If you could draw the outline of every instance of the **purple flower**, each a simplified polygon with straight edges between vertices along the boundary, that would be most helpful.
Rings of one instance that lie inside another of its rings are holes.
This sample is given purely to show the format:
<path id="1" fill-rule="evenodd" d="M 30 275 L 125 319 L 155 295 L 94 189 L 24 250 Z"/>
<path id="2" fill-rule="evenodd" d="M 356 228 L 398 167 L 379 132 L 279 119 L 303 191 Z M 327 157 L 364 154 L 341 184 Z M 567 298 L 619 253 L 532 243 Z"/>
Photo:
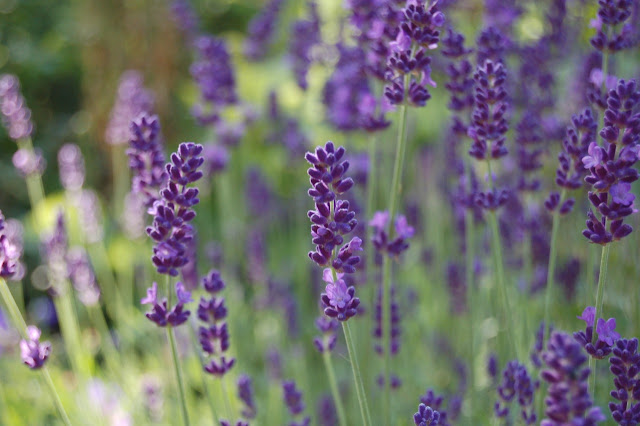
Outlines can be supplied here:
<path id="1" fill-rule="evenodd" d="M 395 238 L 389 242 L 389 236 L 386 229 L 389 219 L 389 213 L 386 211 L 374 213 L 373 219 L 369 221 L 369 226 L 374 227 L 374 232 L 372 236 L 372 242 L 377 251 L 381 252 L 385 252 L 390 256 L 396 257 L 409 248 L 409 244 L 406 240 L 412 237 L 415 231 L 413 227 L 409 226 L 406 217 L 402 215 L 397 216 L 395 220 Z"/>
<path id="2" fill-rule="evenodd" d="M 283 381 L 282 385 L 285 403 L 291 415 L 296 418 L 300 418 L 305 408 L 305 405 L 302 399 L 302 393 L 297 389 L 294 381 Z M 290 426 L 299 425 L 308 425 L 310 421 L 309 417 L 305 417 L 299 421 L 294 421 L 289 424 Z"/>
<path id="3" fill-rule="evenodd" d="M 610 346 L 613 346 L 616 340 L 620 338 L 620 334 L 615 331 L 616 326 L 616 322 L 615 318 L 611 318 L 605 321 L 603 318 L 598 318 L 596 329 L 598 336 L 598 340 L 606 343 Z"/>
<path id="4" fill-rule="evenodd" d="M 596 311 L 595 307 L 589 306 L 587 306 L 584 310 L 581 316 L 578 316 L 577 318 L 585 321 L 588 328 L 589 327 L 593 327 L 593 326 L 595 322 Z"/>
<path id="5" fill-rule="evenodd" d="M 1 211 L 0 212 L 0 277 L 5 278 L 10 278 L 14 276 L 18 270 L 19 262 L 21 251 L 20 247 L 16 245 L 8 235 L 5 229 L 6 224 Z"/>
<path id="6" fill-rule="evenodd" d="M 244 54 L 250 61 L 260 61 L 266 55 L 269 46 L 272 42 L 275 34 L 275 29 L 277 22 L 278 16 L 282 7 L 283 0 L 271 0 L 265 6 L 249 23 L 247 34 L 243 47 Z"/>
<path id="7" fill-rule="evenodd" d="M 626 182 L 619 182 L 619 183 L 612 185 L 609 191 L 611 195 L 614 202 L 627 206 L 632 204 L 635 198 L 635 197 L 631 192 L 631 184 Z"/>
<path id="8" fill-rule="evenodd" d="M 609 402 L 609 408 L 615 422 L 621 425 L 632 425 L 640 423 L 640 383 L 638 377 L 640 370 L 640 355 L 637 351 L 638 347 L 638 339 L 623 339 L 617 340 L 613 350 L 613 354 L 609 359 L 611 372 L 614 376 L 614 382 L 615 390 L 611 391 L 611 396 L 620 402 Z"/>
<path id="9" fill-rule="evenodd" d="M 414 228 L 408 225 L 406 217 L 403 215 L 401 215 L 396 218 L 395 227 L 396 235 L 403 239 L 407 239 L 413 237 L 414 233 Z"/>
<path id="10" fill-rule="evenodd" d="M 38 148 L 31 150 L 24 148 L 19 148 L 14 154 L 12 158 L 12 162 L 17 171 L 23 178 L 35 174 L 42 175 L 46 167 L 46 161 L 43 156 L 42 151 Z"/>
<path id="11" fill-rule="evenodd" d="M 534 395 L 539 385 L 539 381 L 533 381 L 530 376 L 525 366 L 515 360 L 508 363 L 503 372 L 503 379 L 497 389 L 500 400 L 496 402 L 494 408 L 496 416 L 500 418 L 508 417 L 509 413 L 509 405 L 515 399 L 517 400 L 521 410 L 520 414 L 526 425 L 535 424 L 537 418 L 533 407 Z"/>
<path id="12" fill-rule="evenodd" d="M 289 55 L 295 78 L 298 85 L 302 90 L 306 90 L 308 85 L 307 80 L 307 73 L 312 61 L 311 53 L 312 47 L 321 42 L 320 29 L 320 23 L 316 3 L 310 0 L 307 4 L 309 9 L 310 19 L 296 21 L 291 25 L 290 36 Z"/>
<path id="13" fill-rule="evenodd" d="M 130 70 L 124 72 L 121 77 L 114 106 L 111 112 L 110 120 L 106 129 L 105 136 L 106 142 L 113 145 L 126 144 L 132 137 L 130 123 L 142 114 L 149 115 L 153 112 L 154 100 L 153 93 L 144 88 L 142 74 L 137 71 Z"/>
<path id="14" fill-rule="evenodd" d="M 569 424 L 594 425 L 605 419 L 599 407 L 592 407 L 593 402 L 588 392 L 587 380 L 590 373 L 589 367 L 583 366 L 587 360 L 581 346 L 572 339 L 567 333 L 553 332 L 550 337 L 547 350 L 541 355 L 547 367 L 541 374 L 542 379 L 549 383 L 547 394 L 545 401 L 546 408 L 545 412 L 546 418 L 541 422 L 541 426 L 558 426 Z"/>
<path id="15" fill-rule="evenodd" d="M 437 426 L 439 423 L 440 416 L 439 412 L 432 409 L 432 408 L 421 403 L 419 406 L 418 412 L 415 413 L 413 417 L 414 423 L 417 426 Z"/>
<path id="16" fill-rule="evenodd" d="M 356 314 L 356 309 L 361 301 L 355 296 L 355 287 L 347 287 L 345 282 L 340 275 L 334 281 L 333 272 L 329 267 L 324 270 L 323 278 L 327 284 L 325 290 L 321 297 L 324 307 L 324 313 L 329 317 L 338 319 L 340 321 L 345 321 Z"/>
<path id="17" fill-rule="evenodd" d="M 337 321 L 331 318 L 323 317 L 321 316 L 316 319 L 315 323 L 316 327 L 322 334 L 322 336 L 314 338 L 313 342 L 316 348 L 320 353 L 333 351 L 337 340 L 336 331 L 339 326 Z"/>
<path id="18" fill-rule="evenodd" d="M 582 162 L 585 168 L 589 169 L 590 168 L 595 167 L 601 164 L 603 160 L 603 152 L 601 148 L 594 142 L 589 143 L 588 153 L 589 155 L 583 157 Z"/>
<path id="19" fill-rule="evenodd" d="M 254 419 L 256 415 L 256 408 L 254 400 L 254 393 L 251 378 L 245 374 L 241 374 L 237 380 L 238 396 L 244 403 L 244 407 L 241 414 L 244 418 L 249 419 Z"/>
<path id="20" fill-rule="evenodd" d="M 44 365 L 50 354 L 51 350 L 51 346 L 50 342 L 40 342 L 41 332 L 36 326 L 28 326 L 26 331 L 27 335 L 27 339 L 22 339 L 20 342 L 21 357 L 25 365 L 34 370 L 39 369 Z"/>
<path id="21" fill-rule="evenodd" d="M 20 91 L 20 85 L 17 77 L 9 74 L 0 75 L 0 110 L 1 120 L 7 131 L 10 138 L 16 141 L 31 137 L 33 130 L 33 125 L 31 121 L 31 110 L 26 106 L 26 102 Z"/>
<path id="22" fill-rule="evenodd" d="M 88 255 L 83 247 L 72 247 L 67 254 L 67 265 L 69 273 L 69 277 L 72 284 L 77 293 L 79 299 L 85 306 L 94 306 L 99 302 L 100 292 L 94 272 L 90 263 Z"/>
<path id="23" fill-rule="evenodd" d="M 191 311 L 184 311 L 184 304 L 192 301 L 190 292 L 186 291 L 182 282 L 176 282 L 175 289 L 178 303 L 169 310 L 167 298 L 163 298 L 159 303 L 157 295 L 157 283 L 153 282 L 152 287 L 147 289 L 147 296 L 140 301 L 141 304 L 148 304 L 152 305 L 151 310 L 146 313 L 146 317 L 160 327 L 166 327 L 167 325 L 175 327 L 180 325 L 187 321 Z"/>

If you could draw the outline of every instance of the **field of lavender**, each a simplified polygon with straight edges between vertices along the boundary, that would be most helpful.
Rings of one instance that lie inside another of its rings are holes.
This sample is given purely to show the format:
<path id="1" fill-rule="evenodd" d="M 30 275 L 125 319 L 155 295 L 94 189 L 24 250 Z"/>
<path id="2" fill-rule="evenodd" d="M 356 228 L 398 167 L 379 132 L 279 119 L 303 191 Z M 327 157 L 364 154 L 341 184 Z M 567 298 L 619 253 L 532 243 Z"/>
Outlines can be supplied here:
<path id="1" fill-rule="evenodd" d="M 640 425 L 640 291 L 640 236 L 635 198 L 640 154 L 640 0 L 307 0 L 175 0 L 0 1 L 0 119 L 0 425 L 409 425 Z"/>

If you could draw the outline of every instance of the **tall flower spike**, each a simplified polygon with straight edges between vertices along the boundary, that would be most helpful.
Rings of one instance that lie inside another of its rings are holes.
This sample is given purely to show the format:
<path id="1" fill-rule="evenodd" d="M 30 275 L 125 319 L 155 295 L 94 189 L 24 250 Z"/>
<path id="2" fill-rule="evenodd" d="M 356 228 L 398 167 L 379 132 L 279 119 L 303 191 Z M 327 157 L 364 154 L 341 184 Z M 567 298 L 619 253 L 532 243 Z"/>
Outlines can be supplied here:
<path id="1" fill-rule="evenodd" d="M 265 6 L 249 23 L 247 34 L 243 47 L 244 54 L 250 61 L 259 61 L 264 58 L 274 37 L 278 16 L 282 7 L 283 0 L 271 0 Z"/>
<path id="2" fill-rule="evenodd" d="M 254 419 L 256 416 L 256 408 L 254 400 L 254 395 L 252 383 L 250 376 L 243 374 L 237 380 L 238 396 L 244 403 L 244 407 L 241 413 L 245 419 Z"/>
<path id="3" fill-rule="evenodd" d="M 587 379 L 590 373 L 589 368 L 584 365 L 588 358 L 583 352 L 581 346 L 577 343 L 566 333 L 553 332 L 549 340 L 547 350 L 541 355 L 547 367 L 541 374 L 542 379 L 549 383 L 548 395 L 545 400 L 546 408 L 545 412 L 546 418 L 541 422 L 541 426 L 560 426 L 568 424 L 595 425 L 605 419 L 599 407 L 593 407 L 593 402 L 588 392 Z"/>
<path id="4" fill-rule="evenodd" d="M 14 276 L 18 269 L 20 255 L 21 251 L 19 247 L 11 240 L 7 234 L 5 219 L 1 211 L 0 212 L 0 277 L 5 278 L 10 278 Z"/>
<path id="5" fill-rule="evenodd" d="M 137 71 L 130 70 L 124 72 L 121 77 L 117 91 L 116 100 L 106 129 L 105 136 L 107 143 L 114 145 L 126 144 L 132 137 L 130 125 L 131 121 L 135 119 L 142 114 L 150 115 L 153 111 L 154 101 L 153 93 L 144 88 L 142 74 Z"/>
<path id="6" fill-rule="evenodd" d="M 152 260 L 159 273 L 177 276 L 178 270 L 188 262 L 186 255 L 186 245 L 193 237 L 194 230 L 189 223 L 197 216 L 192 207 L 199 203 L 198 194 L 198 189 L 188 186 L 201 178 L 204 174 L 198 170 L 205 160 L 200 155 L 203 149 L 202 145 L 190 143 L 180 143 L 179 150 L 171 155 L 171 162 L 167 164 L 165 169 L 168 176 L 168 183 L 160 192 L 162 198 L 153 205 L 154 217 L 152 226 L 147 228 L 147 233 L 156 243 L 153 252 Z"/>
<path id="7" fill-rule="evenodd" d="M 613 354 L 609 359 L 611 372 L 614 376 L 614 382 L 615 390 L 611 391 L 611 396 L 619 402 L 609 402 L 609 408 L 615 421 L 621 425 L 631 425 L 640 423 L 640 378 L 637 376 L 640 371 L 640 354 L 638 354 L 638 339 L 621 339 L 617 341 L 613 349 Z"/>
<path id="8" fill-rule="evenodd" d="M 297 84 L 302 90 L 306 90 L 308 86 L 307 75 L 309 69 L 312 61 L 311 52 L 312 48 L 321 42 L 320 29 L 320 22 L 315 1 L 311 0 L 306 4 L 308 5 L 310 18 L 306 20 L 299 20 L 293 23 L 290 32 L 290 37 L 289 54 Z"/>
<path id="9" fill-rule="evenodd" d="M 17 77 L 9 74 L 0 75 L 0 110 L 1 120 L 10 138 L 16 141 L 30 137 L 33 131 L 33 125 L 31 121 L 31 110 L 26 106 L 26 102 L 20 91 L 20 85 Z"/>
<path id="10" fill-rule="evenodd" d="M 305 408 L 305 405 L 302 399 L 302 393 L 297 389 L 294 381 L 283 381 L 282 385 L 285 403 L 291 415 L 292 416 L 297 419 L 289 423 L 289 426 L 308 426 L 310 423 L 310 417 L 303 417 L 303 413 Z"/>

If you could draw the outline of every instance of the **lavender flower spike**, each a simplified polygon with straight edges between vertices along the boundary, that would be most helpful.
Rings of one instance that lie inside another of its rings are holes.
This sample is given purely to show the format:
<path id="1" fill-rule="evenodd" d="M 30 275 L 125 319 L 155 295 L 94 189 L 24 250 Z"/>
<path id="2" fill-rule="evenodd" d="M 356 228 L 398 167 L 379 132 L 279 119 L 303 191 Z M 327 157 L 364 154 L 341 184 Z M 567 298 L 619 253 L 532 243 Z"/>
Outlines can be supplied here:
<path id="1" fill-rule="evenodd" d="M 638 375 L 640 371 L 640 354 L 638 354 L 638 339 L 621 339 L 617 341 L 613 351 L 613 356 L 609 358 L 611 372 L 614 376 L 614 380 L 615 390 L 611 391 L 611 396 L 620 402 L 609 402 L 609 408 L 615 422 L 621 425 L 635 425 L 640 423 L 640 383 Z"/>
<path id="2" fill-rule="evenodd" d="M 2 213 L 0 210 L 0 277 L 5 278 L 10 278 L 14 276 L 18 270 L 20 253 L 22 251 L 9 238 L 5 230 L 5 221 Z"/>
<path id="3" fill-rule="evenodd" d="M 27 108 L 25 100 L 20 92 L 20 85 L 17 77 L 9 74 L 0 75 L 0 110 L 1 120 L 7 131 L 10 138 L 16 141 L 30 137 L 33 130 L 33 125 L 31 121 L 31 110 Z"/>
<path id="4" fill-rule="evenodd" d="M 141 304 L 148 304 L 152 305 L 151 311 L 146 313 L 146 317 L 160 327 L 172 326 L 175 327 L 185 323 L 191 312 L 184 309 L 184 305 L 192 301 L 190 292 L 186 291 L 183 284 L 180 282 L 176 283 L 175 289 L 178 303 L 169 310 L 167 297 L 158 302 L 157 289 L 157 284 L 155 281 L 152 286 L 147 291 L 147 296 L 140 301 Z"/>
<path id="5" fill-rule="evenodd" d="M 440 416 L 439 412 L 432 409 L 432 408 L 421 403 L 419 406 L 418 412 L 414 414 L 413 419 L 416 426 L 437 426 L 439 423 Z"/>
<path id="6" fill-rule="evenodd" d="M 108 143 L 114 145 L 125 144 L 131 139 L 130 122 L 142 114 L 151 114 L 153 110 L 154 98 L 152 93 L 144 88 L 142 74 L 137 71 L 130 70 L 124 72 L 121 76 L 116 99 L 105 134 L 105 138 Z"/>
<path id="7" fill-rule="evenodd" d="M 21 356 L 24 363 L 26 365 L 33 370 L 40 369 L 44 365 L 50 354 L 51 348 L 50 342 L 46 342 L 40 343 L 41 330 L 34 326 L 27 326 L 27 332 L 28 340 L 22 339 L 20 343 Z"/>

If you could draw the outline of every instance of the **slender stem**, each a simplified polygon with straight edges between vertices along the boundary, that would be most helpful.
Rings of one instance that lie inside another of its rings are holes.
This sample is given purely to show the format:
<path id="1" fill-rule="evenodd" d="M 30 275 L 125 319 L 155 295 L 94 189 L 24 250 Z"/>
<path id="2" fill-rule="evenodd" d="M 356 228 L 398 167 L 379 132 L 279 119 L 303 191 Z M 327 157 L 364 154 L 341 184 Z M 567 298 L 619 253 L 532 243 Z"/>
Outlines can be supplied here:
<path id="1" fill-rule="evenodd" d="M 339 424 L 342 426 L 347 426 L 346 418 L 342 400 L 340 396 L 334 371 L 331 358 L 331 354 L 327 349 L 323 353 L 323 358 L 325 366 L 329 380 L 330 385 L 332 394 L 336 408 L 339 420 Z"/>
<path id="2" fill-rule="evenodd" d="M 219 381 L 221 389 L 221 393 L 222 393 L 228 418 L 233 418 L 233 411 L 232 409 L 228 391 L 227 386 L 226 380 L 225 379 L 226 375 L 223 375 L 223 376 L 219 378 Z"/>
<path id="3" fill-rule="evenodd" d="M 167 331 L 167 335 L 170 346 L 174 371 L 176 378 L 180 400 L 182 418 L 184 426 L 190 425 L 183 381 L 181 368 L 178 355 L 174 332 L 173 326 L 167 325 L 166 329 Z M 167 274 L 166 281 L 166 285 L 168 302 L 168 306 L 171 306 L 172 302 L 172 294 L 170 286 L 170 276 Z"/>
<path id="4" fill-rule="evenodd" d="M 608 244 L 604 244 L 602 250 L 598 283 L 596 301 L 596 311 L 594 319 L 592 338 L 592 343 L 595 343 L 596 339 L 596 327 L 599 318 L 603 318 L 602 313 L 604 294 L 604 288 L 606 283 L 610 245 Z M 589 365 L 591 372 L 589 380 L 589 390 L 592 398 L 595 398 L 596 370 L 596 358 L 589 356 Z"/>
<path id="5" fill-rule="evenodd" d="M 194 351 L 197 353 L 201 368 L 203 368 L 206 362 L 201 350 L 198 339 L 195 326 L 196 328 L 195 322 L 190 320 L 189 323 L 189 330 L 192 343 Z M 204 374 L 201 374 L 202 380 L 202 385 L 204 389 L 208 405 L 209 405 L 215 425 L 219 424 L 217 413 L 209 387 Z"/>
<path id="6" fill-rule="evenodd" d="M 70 284 L 65 280 L 59 284 L 60 294 L 54 298 L 54 304 L 60 325 L 60 330 L 67 350 L 73 371 L 79 377 L 89 378 L 92 374 L 93 364 L 91 357 L 82 343 L 80 328 L 76 312 L 72 290 Z"/>
<path id="7" fill-rule="evenodd" d="M 550 249 L 547 274 L 545 296 L 544 321 L 543 342 L 545 342 L 548 337 L 548 333 L 550 322 L 550 308 L 552 295 L 554 290 L 555 280 L 555 269 L 557 257 L 557 235 L 560 219 L 559 211 L 564 201 L 566 194 L 566 189 L 563 188 L 558 206 L 553 214 L 552 223 L 552 228 L 550 244 Z"/>
<path id="8" fill-rule="evenodd" d="M 104 354 L 106 362 L 112 372 L 119 376 L 123 368 L 119 367 L 121 361 L 120 356 L 111 336 L 111 333 L 101 308 L 100 305 L 94 305 L 88 307 L 89 314 L 92 322 L 97 329 L 101 337 L 101 344 Z"/>
<path id="9" fill-rule="evenodd" d="M 355 349 L 348 322 L 343 320 L 342 326 L 347 346 L 353 373 L 357 396 L 362 417 L 363 425 L 367 426 L 372 425 L 371 418 L 364 388 Z"/>
<path id="10" fill-rule="evenodd" d="M 465 209 L 465 245 L 466 249 L 465 256 L 465 269 L 468 299 L 467 300 L 467 306 L 469 310 L 469 316 L 470 320 L 469 329 L 469 342 L 470 346 L 469 355 L 469 404 L 471 420 L 473 419 L 474 411 L 475 376 L 474 361 L 474 357 L 476 353 L 475 346 L 475 315 L 476 311 L 475 288 L 473 269 L 474 258 L 473 211 L 470 209 Z"/>
<path id="11" fill-rule="evenodd" d="M 14 324 L 23 338 L 27 338 L 26 333 L 27 325 L 4 279 L 0 277 L 0 292 Z M 71 423 L 58 394 L 47 367 L 45 365 L 41 370 L 43 378 L 50 392 L 59 415 L 64 424 L 70 426 Z"/>
<path id="12" fill-rule="evenodd" d="M 26 176 L 26 183 L 31 206 L 33 210 L 37 207 L 44 198 L 44 191 L 40 174 L 36 172 Z M 33 157 L 35 155 L 31 139 L 29 138 L 19 139 L 17 143 L 19 148 L 27 150 L 29 155 Z"/>
<path id="13" fill-rule="evenodd" d="M 383 337 L 384 367 L 384 399 L 383 403 L 385 424 L 391 423 L 391 337 L 391 259 L 385 255 L 383 263 L 382 314 L 382 323 L 381 325 Z M 398 135 L 391 190 L 389 206 L 389 216 L 390 220 L 389 239 L 393 238 L 393 222 L 395 218 L 398 206 L 398 201 L 401 190 L 401 178 L 406 147 L 406 126 L 407 106 L 403 103 L 399 108 L 400 119 L 398 127 Z"/>

